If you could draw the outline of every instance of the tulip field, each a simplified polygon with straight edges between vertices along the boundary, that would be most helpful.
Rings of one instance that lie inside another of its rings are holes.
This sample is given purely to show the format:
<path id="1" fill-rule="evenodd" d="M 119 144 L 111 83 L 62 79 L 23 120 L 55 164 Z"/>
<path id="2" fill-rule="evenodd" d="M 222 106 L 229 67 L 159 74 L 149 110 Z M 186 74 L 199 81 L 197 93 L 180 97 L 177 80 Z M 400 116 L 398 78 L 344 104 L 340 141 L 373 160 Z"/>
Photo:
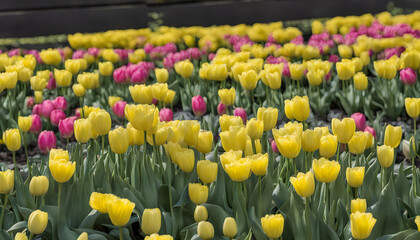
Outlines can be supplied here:
<path id="1" fill-rule="evenodd" d="M 38 50 L 30 49 L 10 49 L 0 53 L 0 239 L 95 240 L 231 239 L 336 240 L 365 239 L 392 240 L 420 240 L 420 176 L 418 119 L 420 114 L 420 10 L 406 15 L 392 15 L 388 12 L 311 21 L 312 35 L 304 35 L 299 28 L 286 26 L 281 22 L 249 25 L 198 27 L 116 30 L 100 33 L 68 34 L 68 46 Z"/>

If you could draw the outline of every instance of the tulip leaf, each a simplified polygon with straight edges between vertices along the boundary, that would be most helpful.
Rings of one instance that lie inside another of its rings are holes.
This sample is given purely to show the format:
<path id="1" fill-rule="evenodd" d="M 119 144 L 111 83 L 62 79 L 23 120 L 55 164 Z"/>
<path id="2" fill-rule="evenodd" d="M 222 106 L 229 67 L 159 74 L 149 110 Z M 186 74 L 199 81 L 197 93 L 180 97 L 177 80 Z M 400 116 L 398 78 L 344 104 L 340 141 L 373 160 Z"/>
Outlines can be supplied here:
<path id="1" fill-rule="evenodd" d="M 291 192 L 289 200 L 280 208 L 281 214 L 282 212 L 284 219 L 285 217 L 284 224 L 284 230 L 283 234 L 285 239 L 306 239 L 306 228 L 304 224 L 304 213 L 303 209 L 304 209 L 303 203 L 301 197 L 296 194 L 295 192 Z"/>
<path id="2" fill-rule="evenodd" d="M 409 229 L 407 230 L 406 230 L 393 234 L 386 235 L 379 238 L 376 240 L 404 240 L 408 237 L 414 234 L 414 233 L 418 233 L 418 231 L 413 229 Z"/>
<path id="3" fill-rule="evenodd" d="M 123 239 L 127 240 L 131 240 L 132 238 L 130 236 L 129 232 L 127 228 L 123 228 Z M 110 235 L 118 239 L 119 239 L 119 229 L 113 229 L 110 233 Z"/>
<path id="4" fill-rule="evenodd" d="M 409 183 L 404 172 L 404 164 L 401 163 L 399 169 L 398 174 L 395 181 L 396 191 L 396 196 L 402 201 L 408 203 L 409 201 L 410 184 Z"/>
<path id="5" fill-rule="evenodd" d="M 15 174 L 15 180 L 16 194 L 17 204 L 20 206 L 25 206 L 32 209 L 35 209 L 35 204 L 34 200 L 29 191 L 29 189 L 28 187 L 23 181 L 21 174 Z"/>
<path id="6" fill-rule="evenodd" d="M 277 207 L 278 208 L 282 208 L 282 207 L 289 199 L 290 192 L 286 187 L 284 183 L 280 181 L 275 188 L 273 192 L 272 197 Z"/>
<path id="7" fill-rule="evenodd" d="M 161 185 L 159 189 L 158 190 L 158 204 L 163 207 L 165 211 L 170 212 L 170 203 L 169 190 L 170 188 L 172 199 L 172 204 L 177 203 L 175 202 L 179 201 L 180 196 L 172 186 L 169 186 L 165 184 L 166 185 Z"/>
<path id="8" fill-rule="evenodd" d="M 221 223 L 219 224 L 214 224 L 215 235 L 223 235 L 223 224 L 222 224 L 227 217 L 231 217 L 232 216 L 221 207 L 217 205 L 205 203 L 206 204 L 202 204 L 207 208 L 208 214 L 208 221 L 212 223 Z"/>
<path id="9" fill-rule="evenodd" d="M 259 217 L 257 218 L 254 207 L 252 207 L 249 211 L 249 217 L 251 221 L 251 225 L 252 235 L 256 237 L 255 238 L 260 240 L 267 239 L 267 237 L 264 232 L 261 225 L 261 217 Z"/>
<path id="10" fill-rule="evenodd" d="M 96 220 L 100 215 L 101 214 L 100 212 L 96 210 L 92 210 L 83 220 L 81 224 L 80 223 L 79 228 L 93 228 Z"/>
<path id="11" fill-rule="evenodd" d="M 180 231 L 180 239 L 192 239 L 193 237 L 197 232 L 197 227 L 198 223 L 194 223 L 188 226 L 187 226 Z"/>
<path id="12" fill-rule="evenodd" d="M 252 193 L 251 197 L 249 201 L 248 209 L 254 207 L 256 212 L 257 217 L 261 217 L 270 211 L 272 204 L 273 183 L 272 182 L 271 174 L 267 174 L 262 178 L 261 182 L 261 186 L 257 183 Z"/>
<path id="13" fill-rule="evenodd" d="M 22 231 L 26 228 L 28 227 L 28 225 L 27 221 L 21 221 L 17 223 L 16 223 L 6 231 L 9 233 L 11 232 L 13 233 L 17 232 Z"/>

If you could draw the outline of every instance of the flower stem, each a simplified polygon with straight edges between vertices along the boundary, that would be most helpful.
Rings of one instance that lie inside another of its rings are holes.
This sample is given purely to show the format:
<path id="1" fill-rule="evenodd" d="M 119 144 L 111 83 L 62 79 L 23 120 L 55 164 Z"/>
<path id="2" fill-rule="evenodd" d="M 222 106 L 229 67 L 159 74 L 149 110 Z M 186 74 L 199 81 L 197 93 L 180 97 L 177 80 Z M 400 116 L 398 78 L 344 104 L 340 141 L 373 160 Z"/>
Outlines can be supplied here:
<path id="1" fill-rule="evenodd" d="M 32 239 L 34 235 L 35 234 L 31 233 L 30 234 L 29 240 L 33 240 Z"/>
<path id="2" fill-rule="evenodd" d="M 119 236 L 120 240 L 123 240 L 124 239 L 123 234 L 123 227 L 120 227 L 119 230 Z"/>
<path id="3" fill-rule="evenodd" d="M 252 113 L 255 113 L 254 106 L 254 97 L 253 90 L 250 90 L 250 97 L 251 109 Z"/>
<path id="4" fill-rule="evenodd" d="M 253 140 L 251 139 L 252 148 L 253 150 L 253 154 L 257 154 L 255 140 Z"/>
<path id="5" fill-rule="evenodd" d="M 4 220 L 5 211 L 7 206 L 8 200 L 8 193 L 6 193 L 5 196 L 5 202 L 4 202 L 2 211 L 0 217 L 0 229 L 2 229 L 3 220 Z"/>
<path id="6" fill-rule="evenodd" d="M 311 229 L 309 215 L 310 217 L 309 212 L 309 198 L 311 197 L 306 197 L 305 200 L 305 221 L 307 229 L 307 239 L 313 240 L 312 239 L 312 233 Z"/>
<path id="7" fill-rule="evenodd" d="M 59 183 L 58 190 L 58 210 L 60 216 L 60 207 L 61 197 L 62 183 Z"/>
<path id="8" fill-rule="evenodd" d="M 105 135 L 102 135 L 102 157 L 104 155 L 105 151 Z"/>
<path id="9" fill-rule="evenodd" d="M 16 172 L 18 169 L 17 170 L 16 159 L 16 152 L 14 151 L 13 150 L 12 154 L 14 166 L 15 170 L 14 168 L 15 172 L 16 174 Z"/>

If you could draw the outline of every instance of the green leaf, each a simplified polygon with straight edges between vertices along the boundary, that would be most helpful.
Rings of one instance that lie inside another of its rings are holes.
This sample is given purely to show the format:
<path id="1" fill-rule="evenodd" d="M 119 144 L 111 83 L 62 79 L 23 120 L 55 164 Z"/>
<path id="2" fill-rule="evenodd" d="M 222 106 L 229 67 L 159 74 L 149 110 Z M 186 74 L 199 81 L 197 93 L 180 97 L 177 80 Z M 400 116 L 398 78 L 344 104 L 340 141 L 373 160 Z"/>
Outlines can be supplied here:
<path id="1" fill-rule="evenodd" d="M 93 228 L 96 220 L 101 214 L 100 212 L 96 210 L 92 210 L 83 220 L 79 227 L 80 228 Z"/>
<path id="2" fill-rule="evenodd" d="M 28 225 L 27 221 L 21 221 L 15 224 L 10 228 L 6 231 L 9 233 L 11 232 L 13 233 L 23 231 L 26 227 L 27 229 Z"/>

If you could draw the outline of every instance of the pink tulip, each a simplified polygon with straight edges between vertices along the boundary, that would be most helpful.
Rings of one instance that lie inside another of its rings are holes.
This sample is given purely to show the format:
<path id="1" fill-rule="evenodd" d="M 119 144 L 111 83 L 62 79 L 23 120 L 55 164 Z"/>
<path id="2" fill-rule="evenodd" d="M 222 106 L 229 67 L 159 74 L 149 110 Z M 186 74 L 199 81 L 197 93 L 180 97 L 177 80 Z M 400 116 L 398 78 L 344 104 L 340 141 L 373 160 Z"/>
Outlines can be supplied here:
<path id="1" fill-rule="evenodd" d="M 239 108 L 235 108 L 234 112 L 234 116 L 238 116 L 242 118 L 244 125 L 246 124 L 247 120 L 247 115 L 246 111 L 242 108 L 238 107 Z"/>
<path id="2" fill-rule="evenodd" d="M 50 76 L 50 78 L 48 82 L 46 87 L 48 90 L 52 90 L 56 88 L 56 82 L 54 77 L 52 76 Z"/>
<path id="3" fill-rule="evenodd" d="M 113 111 L 115 115 L 121 118 L 124 118 L 125 117 L 124 112 L 125 107 L 127 103 L 124 101 L 120 101 L 116 102 L 112 108 Z"/>
<path id="4" fill-rule="evenodd" d="M 173 111 L 171 109 L 167 108 L 162 108 L 159 113 L 160 120 L 161 122 L 165 122 L 172 121 L 173 119 Z"/>
<path id="5" fill-rule="evenodd" d="M 340 60 L 338 56 L 333 54 L 331 55 L 330 56 L 328 61 L 334 63 L 336 63 Z"/>
<path id="6" fill-rule="evenodd" d="M 60 96 L 56 98 L 53 102 L 54 105 L 56 109 L 63 110 L 65 110 L 67 107 L 67 100 L 62 96 Z"/>
<path id="7" fill-rule="evenodd" d="M 59 122 L 64 119 L 66 118 L 66 114 L 61 110 L 54 110 L 51 112 L 50 119 L 53 126 L 58 126 Z"/>
<path id="8" fill-rule="evenodd" d="M 81 109 L 80 108 L 76 108 L 75 111 L 75 115 L 76 119 L 79 119 L 81 116 Z"/>
<path id="9" fill-rule="evenodd" d="M 59 124 L 58 125 L 59 131 L 62 137 L 65 138 L 71 138 L 73 134 L 73 128 L 74 122 L 76 119 L 76 117 L 69 117 L 59 121 Z"/>
<path id="10" fill-rule="evenodd" d="M 193 111 L 196 116 L 200 117 L 206 113 L 206 103 L 203 98 L 199 95 L 192 97 L 192 107 Z"/>
<path id="11" fill-rule="evenodd" d="M 34 105 L 34 97 L 27 97 L 26 100 L 26 105 L 28 108 L 32 108 Z"/>
<path id="12" fill-rule="evenodd" d="M 131 82 L 135 84 L 139 84 L 143 83 L 147 81 L 149 75 L 149 71 L 148 71 L 144 68 L 138 68 L 136 71 L 135 70 L 131 76 Z"/>
<path id="13" fill-rule="evenodd" d="M 42 122 L 40 116 L 37 114 L 33 114 L 31 115 L 32 119 L 32 124 L 30 130 L 31 133 L 35 134 L 39 133 L 42 129 Z"/>
<path id="14" fill-rule="evenodd" d="M 52 101 L 50 100 L 44 100 L 42 103 L 42 116 L 47 117 L 45 118 L 50 118 L 51 112 L 56 109 L 55 108 L 55 107 Z"/>
<path id="15" fill-rule="evenodd" d="M 118 68 L 114 70 L 113 75 L 113 76 L 115 83 L 120 84 L 120 83 L 124 83 L 126 81 L 125 72 L 126 66 L 125 66 Z"/>
<path id="16" fill-rule="evenodd" d="M 53 131 L 42 131 L 38 137 L 38 147 L 41 151 L 42 153 L 46 154 L 52 149 L 56 148 L 56 137 Z"/>
<path id="17" fill-rule="evenodd" d="M 42 115 L 42 104 L 35 104 L 32 110 L 32 114 Z"/>
<path id="18" fill-rule="evenodd" d="M 364 132 L 370 132 L 368 133 L 372 134 L 372 136 L 376 138 L 376 133 L 374 129 L 375 128 L 369 127 L 371 126 L 366 126 L 364 130 Z"/>
<path id="19" fill-rule="evenodd" d="M 411 85 L 415 84 L 417 80 L 417 72 L 410 68 L 405 68 L 400 71 L 400 76 L 401 80 L 404 84 Z"/>
<path id="20" fill-rule="evenodd" d="M 217 109 L 218 115 L 221 115 L 219 116 L 226 114 L 226 107 L 221 101 L 218 105 Z"/>
<path id="21" fill-rule="evenodd" d="M 271 146 L 272 150 L 274 153 L 278 153 L 279 151 L 277 147 L 276 143 L 273 139 L 273 141 L 271 141 Z"/>
<path id="22" fill-rule="evenodd" d="M 359 131 L 363 131 L 365 129 L 366 125 L 366 118 L 364 114 L 358 112 L 353 114 L 352 113 L 351 118 L 354 119 L 356 126 Z"/>

